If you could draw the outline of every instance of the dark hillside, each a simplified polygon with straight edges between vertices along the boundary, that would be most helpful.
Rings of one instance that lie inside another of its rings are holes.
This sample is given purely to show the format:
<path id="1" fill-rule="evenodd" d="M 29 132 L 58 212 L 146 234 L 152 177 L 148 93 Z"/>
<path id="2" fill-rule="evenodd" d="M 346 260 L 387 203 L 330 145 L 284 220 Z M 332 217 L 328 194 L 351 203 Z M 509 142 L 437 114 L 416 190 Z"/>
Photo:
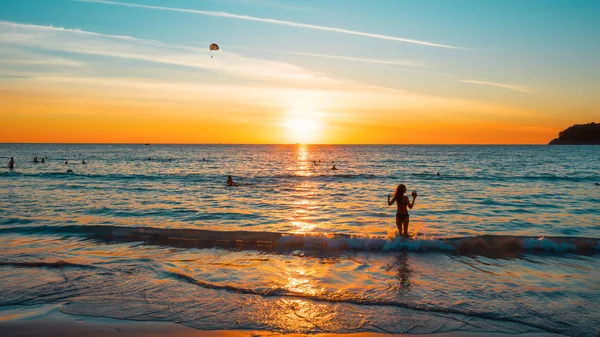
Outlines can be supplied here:
<path id="1" fill-rule="evenodd" d="M 587 124 L 577 124 L 570 127 L 564 130 L 559 133 L 559 137 L 551 141 L 548 145 L 600 145 L 600 124 L 592 122 Z"/>

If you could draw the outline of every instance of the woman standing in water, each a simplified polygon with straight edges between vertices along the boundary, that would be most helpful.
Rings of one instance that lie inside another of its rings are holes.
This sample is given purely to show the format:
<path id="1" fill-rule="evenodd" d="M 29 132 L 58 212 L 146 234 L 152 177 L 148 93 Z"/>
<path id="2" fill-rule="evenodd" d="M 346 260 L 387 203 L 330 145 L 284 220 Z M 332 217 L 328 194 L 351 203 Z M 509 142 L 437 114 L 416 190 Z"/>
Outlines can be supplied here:
<path id="1" fill-rule="evenodd" d="M 417 196 L 417 192 L 413 190 L 412 195 L 413 199 L 410 203 L 408 197 L 404 195 L 406 192 L 406 186 L 403 184 L 399 184 L 393 196 L 388 195 L 388 205 L 391 206 L 395 201 L 397 205 L 396 222 L 399 231 L 402 236 L 408 237 L 408 231 L 409 219 L 408 208 L 412 209 L 414 205 Z M 402 229 L 402 228 L 404 228 L 404 233 Z"/>

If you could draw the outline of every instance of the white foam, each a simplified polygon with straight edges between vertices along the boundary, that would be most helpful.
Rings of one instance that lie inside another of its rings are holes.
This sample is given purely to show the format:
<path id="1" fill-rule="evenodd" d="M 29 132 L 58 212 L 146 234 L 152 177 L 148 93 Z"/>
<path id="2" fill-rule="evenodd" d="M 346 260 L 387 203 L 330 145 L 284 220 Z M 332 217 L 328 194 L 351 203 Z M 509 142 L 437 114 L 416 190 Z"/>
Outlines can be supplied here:
<path id="1" fill-rule="evenodd" d="M 295 234 L 297 235 L 286 235 L 281 237 L 279 242 L 282 247 L 297 247 L 323 249 L 341 250 L 348 249 L 352 250 L 375 251 L 398 251 L 402 250 L 421 251 L 450 251 L 457 250 L 455 246 L 447 242 L 436 239 L 407 239 L 398 237 L 393 239 L 381 237 L 358 236 L 350 237 L 339 237 L 325 234 L 317 235 L 313 235 L 309 234 L 305 235 Z"/>
<path id="2" fill-rule="evenodd" d="M 283 235 L 279 242 L 282 247 L 291 248 L 346 250 L 389 252 L 406 250 L 411 251 L 449 252 L 457 250 L 465 244 L 485 242 L 490 238 L 480 237 L 468 237 L 460 239 L 445 240 L 432 237 L 412 238 L 372 236 L 342 236 L 331 234 Z M 510 242 L 518 242 L 522 249 L 528 251 L 563 252 L 577 252 L 578 248 L 576 243 L 568 239 L 552 238 L 531 238 L 515 237 L 513 241 L 501 238 L 489 241 L 492 250 L 500 248 L 496 245 L 507 245 L 507 249 L 510 248 Z M 587 246 L 600 252 L 600 240 Z"/>

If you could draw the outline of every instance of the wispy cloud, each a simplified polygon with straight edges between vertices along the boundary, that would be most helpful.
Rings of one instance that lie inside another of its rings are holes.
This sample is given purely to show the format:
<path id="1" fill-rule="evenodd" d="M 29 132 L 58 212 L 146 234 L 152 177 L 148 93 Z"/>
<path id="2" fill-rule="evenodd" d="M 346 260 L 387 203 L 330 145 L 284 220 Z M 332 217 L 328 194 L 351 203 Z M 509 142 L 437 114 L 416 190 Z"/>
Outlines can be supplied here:
<path id="1" fill-rule="evenodd" d="M 337 79 L 320 73 L 314 72 L 295 65 L 281 62 L 256 59 L 221 50 L 215 59 L 209 58 L 207 49 L 165 44 L 157 41 L 139 39 L 128 36 L 104 34 L 73 29 L 0 21 L 0 43 L 27 47 L 32 48 L 91 55 L 138 60 L 171 65 L 190 67 L 227 73 L 235 76 L 253 79 L 292 83 L 309 83 L 314 86 L 338 83 Z"/>
<path id="2" fill-rule="evenodd" d="M 238 5 L 236 6 L 259 7 L 287 10 L 294 11 L 307 11 L 311 9 L 311 7 L 306 7 L 295 5 L 288 3 L 284 3 L 279 1 L 269 0 L 207 0 L 214 3 L 221 4 L 225 2 L 231 4 Z"/>
<path id="3" fill-rule="evenodd" d="M 470 80 L 458 79 L 459 82 L 475 84 L 492 86 L 510 90 L 526 93 L 532 93 L 533 91 L 534 90 L 530 87 L 525 85 L 520 85 L 506 84 L 486 81 Z"/>
<path id="4" fill-rule="evenodd" d="M 290 51 L 280 50 L 265 49 L 244 47 L 242 46 L 229 46 L 226 48 L 235 49 L 246 50 L 263 52 L 278 53 L 294 55 L 315 57 L 322 58 L 337 59 L 357 62 L 377 64 L 392 65 L 407 67 L 427 67 L 427 65 L 421 62 L 406 60 L 385 60 L 370 58 L 360 58 L 347 56 L 310 53 Z"/>
<path id="5" fill-rule="evenodd" d="M 69 32 L 76 33 L 82 35 L 101 37 L 109 37 L 112 39 L 116 39 L 128 41 L 137 41 L 138 39 L 133 37 L 122 35 L 111 35 L 87 31 L 82 30 L 78 29 L 73 29 L 51 26 L 53 25 L 48 26 L 29 24 L 24 24 L 16 22 L 6 21 L 0 20 L 0 24 L 4 30 L 8 30 L 9 33 L 18 34 L 20 29 L 24 29 L 25 28 L 31 31 L 48 32 L 46 31 L 63 32 Z M 154 42 L 158 42 L 159 41 L 151 40 Z"/>
<path id="6" fill-rule="evenodd" d="M 288 26 L 346 34 L 393 41 L 423 45 L 433 47 L 456 49 L 465 49 L 460 47 L 455 46 L 399 37 L 387 35 L 364 32 L 341 28 L 316 25 L 276 19 L 264 18 L 221 12 L 189 9 L 159 6 L 146 5 L 131 3 L 103 0 L 71 0 L 78 2 L 98 3 L 112 5 L 169 11 L 190 13 L 202 15 L 220 17 L 243 20 L 267 23 Z"/>
<path id="7" fill-rule="evenodd" d="M 81 62 L 71 60 L 63 58 L 47 58 L 43 59 L 31 60 L 4 59 L 0 60 L 0 64 L 13 65 L 22 65 L 26 66 L 41 65 L 55 65 L 71 67 L 81 67 L 83 63 Z"/>
<path id="8" fill-rule="evenodd" d="M 273 108 L 279 111 L 292 108 L 306 100 L 319 102 L 318 109 L 344 115 L 358 114 L 361 121 L 368 121 L 374 118 L 387 121 L 407 111 L 421 111 L 416 114 L 403 116 L 403 118 L 422 122 L 431 118 L 441 118 L 438 112 L 443 111 L 460 113 L 463 118 L 487 119 L 499 114 L 503 115 L 526 116 L 529 111 L 482 102 L 427 95 L 381 87 L 364 85 L 342 90 L 338 88 L 320 89 L 300 89 L 292 87 L 272 86 L 259 87 L 252 85 L 235 84 L 230 85 L 207 83 L 192 83 L 175 80 L 167 80 L 132 77 L 95 77 L 88 74 L 71 76 L 60 74 L 46 75 L 42 73 L 36 75 L 32 73 L 21 81 L 12 82 L 10 89 L 36 90 L 43 91 L 65 89 L 69 92 L 85 93 L 93 96 L 125 99 L 143 105 L 150 104 L 154 105 L 159 101 L 167 102 L 165 107 L 184 106 L 191 102 L 198 105 L 205 101 L 225 106 L 242 104 Z M 456 120 L 456 114 L 446 114 L 447 118 Z"/>
<path id="9" fill-rule="evenodd" d="M 84 63 L 76 60 L 64 57 L 47 55 L 36 53 L 19 48 L 13 48 L 6 46 L 0 49 L 0 65 L 5 65 L 13 67 L 21 67 L 29 69 L 35 66 L 45 66 L 74 67 L 83 67 Z"/>

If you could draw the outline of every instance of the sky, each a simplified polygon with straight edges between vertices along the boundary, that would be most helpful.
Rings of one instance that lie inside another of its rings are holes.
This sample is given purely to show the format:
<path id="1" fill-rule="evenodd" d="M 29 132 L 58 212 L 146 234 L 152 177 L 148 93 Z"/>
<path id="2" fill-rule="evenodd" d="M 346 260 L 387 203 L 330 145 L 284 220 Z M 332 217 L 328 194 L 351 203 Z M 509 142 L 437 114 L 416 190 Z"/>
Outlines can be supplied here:
<path id="1" fill-rule="evenodd" d="M 600 121 L 600 1 L 570 0 L 370 0 L 253 0 L 0 0 L 0 142 L 35 143 L 268 143 L 371 144 L 545 144 L 570 125 Z M 210 52 L 209 44 L 217 43 L 221 50 Z"/>

